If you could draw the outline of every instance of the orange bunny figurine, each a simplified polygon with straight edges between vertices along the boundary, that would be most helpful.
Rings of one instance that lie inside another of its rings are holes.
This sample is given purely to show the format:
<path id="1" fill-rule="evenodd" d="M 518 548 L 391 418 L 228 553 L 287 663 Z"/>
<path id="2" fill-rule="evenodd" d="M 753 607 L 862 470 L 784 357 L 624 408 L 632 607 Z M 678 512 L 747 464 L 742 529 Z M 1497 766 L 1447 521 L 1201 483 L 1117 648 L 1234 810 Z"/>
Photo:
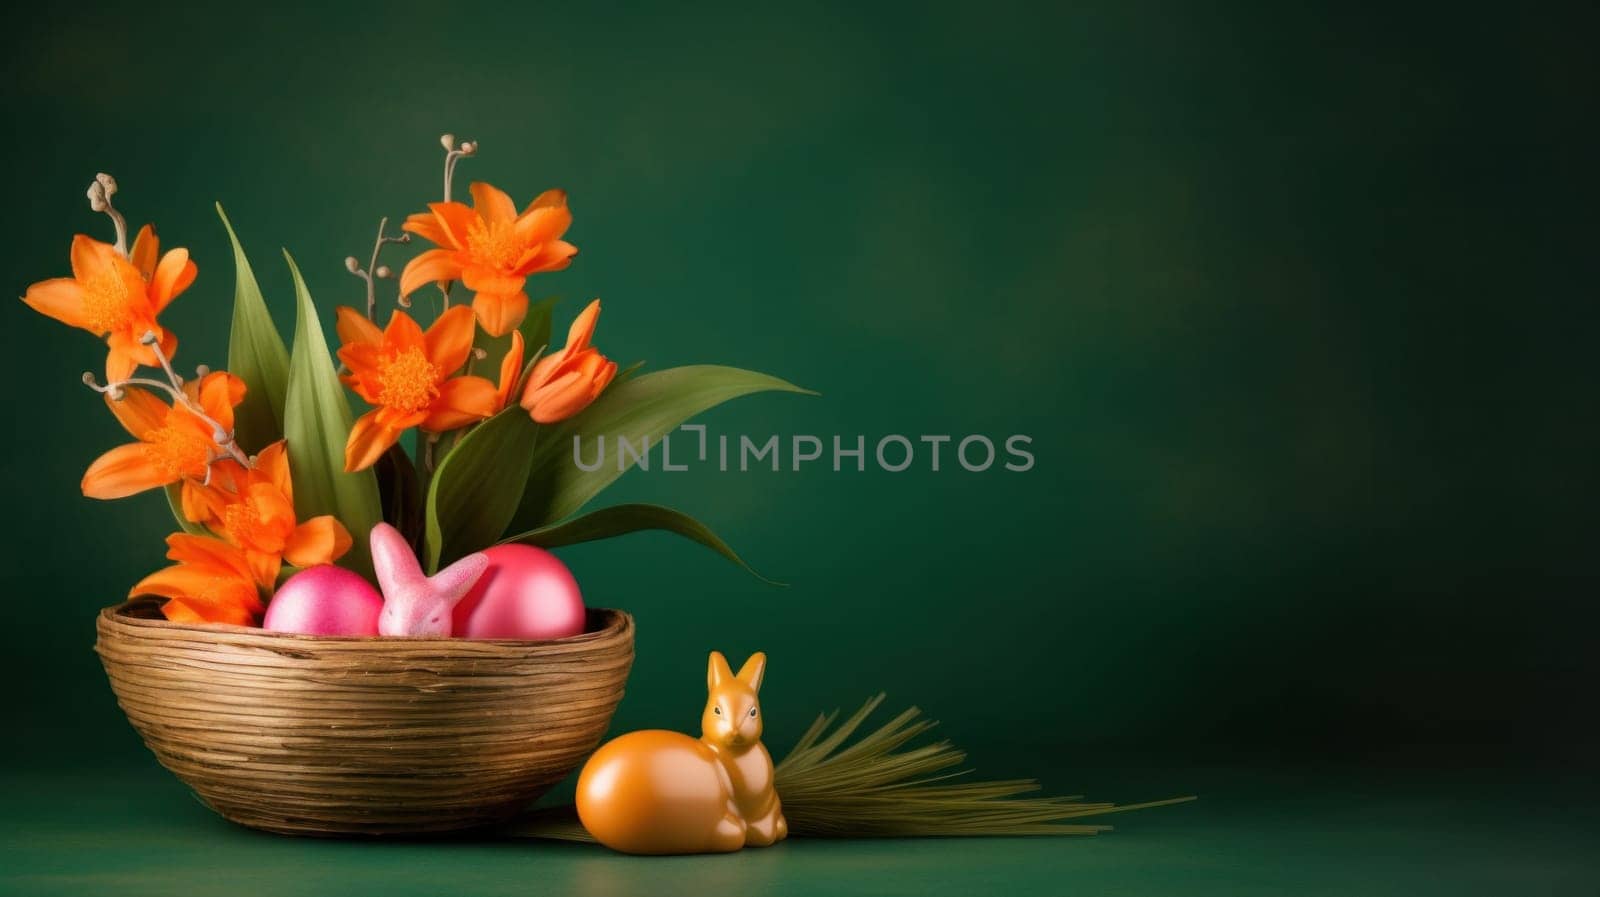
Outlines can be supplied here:
<path id="1" fill-rule="evenodd" d="M 637 854 L 679 854 L 735 851 L 746 846 L 768 846 L 786 837 L 788 829 L 774 785 L 773 761 L 759 740 L 764 727 L 757 695 L 767 662 L 764 653 L 753 654 L 735 676 L 721 652 L 710 653 L 708 676 L 709 697 L 703 714 L 701 739 L 666 730 L 642 730 L 620 736 L 603 745 L 584 766 L 577 785 L 576 808 L 584 826 L 599 842 L 618 851 Z"/>

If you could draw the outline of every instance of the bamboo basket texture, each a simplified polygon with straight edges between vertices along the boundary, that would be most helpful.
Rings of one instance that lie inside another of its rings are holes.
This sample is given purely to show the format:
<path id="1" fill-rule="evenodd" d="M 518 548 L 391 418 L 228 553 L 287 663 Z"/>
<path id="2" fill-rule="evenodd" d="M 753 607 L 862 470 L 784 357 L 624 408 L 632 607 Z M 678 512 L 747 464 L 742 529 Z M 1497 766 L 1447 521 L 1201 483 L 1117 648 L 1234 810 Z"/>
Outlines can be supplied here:
<path id="1" fill-rule="evenodd" d="M 104 610 L 98 618 L 96 647 L 120 705 L 155 757 L 223 817 L 245 826 L 285 834 L 326 836 L 402 834 L 446 831 L 500 822 L 516 814 L 580 764 L 601 739 L 621 698 L 633 657 L 634 623 L 628 613 L 591 609 L 586 634 L 548 642 L 443 639 L 334 638 L 287 635 L 240 627 L 181 625 L 164 620 L 155 601 L 137 600 Z"/>

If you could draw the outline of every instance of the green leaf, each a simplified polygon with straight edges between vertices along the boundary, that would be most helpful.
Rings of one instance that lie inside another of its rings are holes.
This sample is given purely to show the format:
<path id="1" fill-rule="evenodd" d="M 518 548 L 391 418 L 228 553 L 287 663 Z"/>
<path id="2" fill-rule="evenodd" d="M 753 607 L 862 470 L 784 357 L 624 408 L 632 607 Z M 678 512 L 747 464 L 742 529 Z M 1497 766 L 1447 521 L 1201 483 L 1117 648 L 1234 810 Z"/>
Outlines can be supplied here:
<path id="1" fill-rule="evenodd" d="M 708 527 L 691 516 L 667 507 L 650 504 L 624 504 L 602 509 L 561 522 L 509 537 L 505 541 L 550 548 L 613 537 L 644 530 L 662 530 L 675 533 L 707 547 L 739 566 L 756 578 L 771 585 L 782 586 L 786 584 L 768 579 L 757 572 Z"/>
<path id="2" fill-rule="evenodd" d="M 556 296 L 550 296 L 530 303 L 529 311 L 518 329 L 523 335 L 526 353 L 530 355 L 549 345 L 551 339 L 553 311 L 560 299 Z"/>
<path id="3" fill-rule="evenodd" d="M 518 530 L 533 530 L 571 515 L 627 470 L 618 470 L 615 451 L 609 451 L 606 462 L 590 472 L 579 468 L 573 461 L 573 437 L 580 437 L 586 446 L 586 457 L 594 457 L 596 440 L 603 436 L 612 448 L 620 436 L 636 447 L 648 437 L 651 447 L 691 417 L 733 398 L 764 391 L 780 391 L 816 395 L 810 391 L 765 374 L 717 365 L 694 365 L 643 374 L 620 383 L 614 382 L 592 405 L 577 416 L 546 428 L 534 455 L 526 489 L 513 522 Z"/>
<path id="4" fill-rule="evenodd" d="M 236 271 L 236 281 L 227 370 L 244 380 L 247 388 L 245 399 L 235 411 L 236 439 L 247 452 L 257 452 L 282 437 L 288 378 L 289 353 L 271 318 L 249 262 L 222 206 L 218 202 L 216 209 L 232 244 Z"/>
<path id="5" fill-rule="evenodd" d="M 181 483 L 172 483 L 164 487 L 164 492 L 173 516 L 183 531 L 192 535 L 209 535 L 208 531 L 202 526 L 188 520 L 182 511 Z"/>
<path id="6" fill-rule="evenodd" d="M 429 571 L 498 542 L 515 512 L 529 472 L 529 462 L 541 429 L 519 405 L 512 404 L 462 437 L 439 464 L 428 487 L 424 541 L 425 559 Z"/>
<path id="7" fill-rule="evenodd" d="M 349 404 L 334 368 L 311 295 L 291 256 L 284 252 L 293 276 L 297 302 L 296 330 L 290 363 L 284 422 L 297 516 L 300 520 L 331 513 L 348 529 L 354 541 L 351 550 L 339 563 L 370 578 L 372 571 L 368 538 L 372 526 L 381 520 L 381 503 L 376 477 L 371 469 L 353 473 L 344 471 L 344 448 L 353 423 Z"/>
<path id="8" fill-rule="evenodd" d="M 398 529 L 412 546 L 413 551 L 420 551 L 423 528 L 423 498 L 418 474 L 410 458 L 401 444 L 395 443 L 378 461 L 373 467 L 379 486 L 383 519 Z"/>

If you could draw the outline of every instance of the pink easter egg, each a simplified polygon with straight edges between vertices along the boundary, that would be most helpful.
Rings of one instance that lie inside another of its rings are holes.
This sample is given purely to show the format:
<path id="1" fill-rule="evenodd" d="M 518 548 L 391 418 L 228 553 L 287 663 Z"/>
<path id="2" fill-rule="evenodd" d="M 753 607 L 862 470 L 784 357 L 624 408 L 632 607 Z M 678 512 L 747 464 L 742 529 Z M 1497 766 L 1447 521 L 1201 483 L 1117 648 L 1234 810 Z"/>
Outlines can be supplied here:
<path id="1" fill-rule="evenodd" d="M 455 608 L 452 631 L 457 637 L 538 640 L 563 638 L 582 633 L 585 627 L 585 608 L 578 584 L 568 568 L 552 554 L 540 548 L 517 544 L 491 546 L 483 552 L 489 559 L 488 569 Z"/>
<path id="2" fill-rule="evenodd" d="M 271 599 L 262 624 L 264 629 L 281 632 L 315 635 L 348 636 L 375 636 L 378 632 L 378 619 L 383 606 L 383 599 L 379 592 L 360 575 L 333 565 L 320 565 L 301 570 L 284 582 Z"/>

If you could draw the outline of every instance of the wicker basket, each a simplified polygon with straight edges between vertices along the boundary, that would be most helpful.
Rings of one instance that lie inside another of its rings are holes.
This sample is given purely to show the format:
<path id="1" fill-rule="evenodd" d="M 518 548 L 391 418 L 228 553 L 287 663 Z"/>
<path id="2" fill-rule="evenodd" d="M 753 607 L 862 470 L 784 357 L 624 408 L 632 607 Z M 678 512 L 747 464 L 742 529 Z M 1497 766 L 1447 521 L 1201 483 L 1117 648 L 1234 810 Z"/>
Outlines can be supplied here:
<path id="1" fill-rule="evenodd" d="M 591 610 L 585 635 L 545 642 L 433 639 L 334 638 L 287 635 L 240 627 L 175 624 L 162 618 L 155 601 L 137 600 L 101 612 L 96 646 L 120 705 L 157 758 L 223 817 L 246 826 L 285 834 L 338 835 L 437 832 L 494 823 L 517 813 L 569 773 L 598 745 L 620 700 L 633 657 L 634 621 L 624 611 Z"/>

